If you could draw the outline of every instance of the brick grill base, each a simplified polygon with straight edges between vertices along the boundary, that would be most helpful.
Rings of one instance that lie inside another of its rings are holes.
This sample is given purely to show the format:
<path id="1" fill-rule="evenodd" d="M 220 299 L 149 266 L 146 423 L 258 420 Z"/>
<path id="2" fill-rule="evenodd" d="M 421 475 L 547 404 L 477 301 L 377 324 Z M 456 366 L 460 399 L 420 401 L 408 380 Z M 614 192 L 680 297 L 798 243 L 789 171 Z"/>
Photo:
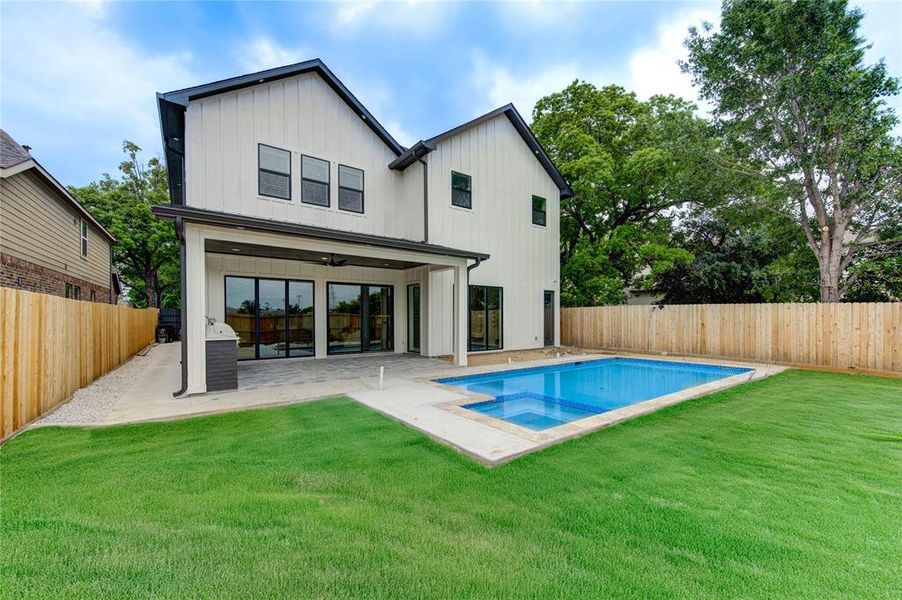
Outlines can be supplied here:
<path id="1" fill-rule="evenodd" d="M 15 288 L 35 292 L 61 296 L 65 297 L 65 283 L 80 287 L 80 300 L 90 300 L 90 293 L 92 289 L 95 293 L 97 302 L 110 303 L 110 289 L 70 275 L 6 254 L 0 253 L 0 286 Z"/>

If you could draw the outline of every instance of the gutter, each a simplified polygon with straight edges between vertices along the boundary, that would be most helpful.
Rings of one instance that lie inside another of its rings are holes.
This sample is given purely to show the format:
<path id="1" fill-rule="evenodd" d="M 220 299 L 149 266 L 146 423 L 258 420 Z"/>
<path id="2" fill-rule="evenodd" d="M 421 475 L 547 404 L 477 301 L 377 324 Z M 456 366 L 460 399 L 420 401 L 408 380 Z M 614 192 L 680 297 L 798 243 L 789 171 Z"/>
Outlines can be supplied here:
<path id="1" fill-rule="evenodd" d="M 174 222 L 176 234 L 179 241 L 180 255 L 180 320 L 181 368 L 181 388 L 177 391 L 173 393 L 173 397 L 177 397 L 181 396 L 186 392 L 188 385 L 187 360 L 187 324 L 186 303 L 187 297 L 186 258 L 186 242 L 184 232 L 184 222 L 182 217 L 176 217 Z"/>
<path id="2" fill-rule="evenodd" d="M 429 213 L 428 190 L 428 166 L 425 160 L 421 157 L 417 157 L 417 161 L 423 165 L 423 186 L 424 220 L 424 232 L 423 243 L 429 243 Z"/>

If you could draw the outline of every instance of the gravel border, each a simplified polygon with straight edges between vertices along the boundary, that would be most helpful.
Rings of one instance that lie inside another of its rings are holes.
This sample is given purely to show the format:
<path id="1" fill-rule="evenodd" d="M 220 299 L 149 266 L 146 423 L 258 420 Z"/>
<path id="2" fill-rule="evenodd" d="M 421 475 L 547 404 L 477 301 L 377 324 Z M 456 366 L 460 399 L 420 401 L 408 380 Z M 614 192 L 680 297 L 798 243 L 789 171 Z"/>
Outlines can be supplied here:
<path id="1" fill-rule="evenodd" d="M 49 413 L 32 423 L 32 427 L 48 425 L 93 425 L 103 423 L 112 411 L 117 401 L 128 387 L 129 382 L 134 381 L 139 373 L 145 368 L 150 356 L 157 349 L 155 345 L 143 356 L 137 354 L 115 369 L 97 379 L 86 387 L 78 389 L 71 398 Z"/>

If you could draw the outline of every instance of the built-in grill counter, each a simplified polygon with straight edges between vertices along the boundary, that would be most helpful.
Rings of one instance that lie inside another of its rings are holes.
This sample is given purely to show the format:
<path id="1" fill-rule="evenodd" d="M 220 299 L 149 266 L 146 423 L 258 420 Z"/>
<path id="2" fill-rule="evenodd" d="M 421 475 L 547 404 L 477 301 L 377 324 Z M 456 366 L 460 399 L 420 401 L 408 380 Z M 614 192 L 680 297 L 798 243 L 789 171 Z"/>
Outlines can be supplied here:
<path id="1" fill-rule="evenodd" d="M 238 385 L 237 376 L 237 359 L 238 337 L 232 327 L 225 323 L 208 321 L 205 338 L 206 350 L 206 387 L 208 392 L 226 390 L 237 389 Z"/>

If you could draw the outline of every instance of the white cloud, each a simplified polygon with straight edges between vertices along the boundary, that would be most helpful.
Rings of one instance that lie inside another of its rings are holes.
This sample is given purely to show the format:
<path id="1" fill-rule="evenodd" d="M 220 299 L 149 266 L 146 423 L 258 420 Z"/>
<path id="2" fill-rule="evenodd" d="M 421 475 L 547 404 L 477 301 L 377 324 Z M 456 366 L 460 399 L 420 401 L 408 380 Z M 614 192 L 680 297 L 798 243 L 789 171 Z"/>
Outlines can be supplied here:
<path id="1" fill-rule="evenodd" d="M 304 61 L 315 57 L 307 49 L 300 47 L 282 47 L 269 38 L 259 37 L 243 45 L 237 55 L 239 63 L 244 72 L 248 73 L 291 64 Z"/>
<path id="2" fill-rule="evenodd" d="M 419 37 L 427 36 L 448 27 L 457 8 L 453 3 L 424 0 L 387 0 L 383 1 L 369 0 L 360 1 L 347 0 L 336 3 L 335 19 L 331 27 L 332 33 L 342 38 L 358 33 L 361 28 L 374 29 Z"/>
<path id="3" fill-rule="evenodd" d="M 466 100 L 472 105 L 473 117 L 512 102 L 520 113 L 529 121 L 536 102 L 541 97 L 561 90 L 576 79 L 587 79 L 587 73 L 581 71 L 575 62 L 560 63 L 541 70 L 516 73 L 506 66 L 491 62 L 485 55 L 478 53 L 473 56 L 472 69 L 472 79 L 476 87 L 477 103 L 473 103 L 472 97 Z"/>
<path id="4" fill-rule="evenodd" d="M 678 61 L 687 59 L 688 53 L 683 44 L 691 26 L 701 26 L 704 21 L 711 22 L 716 28 L 719 24 L 720 14 L 716 8 L 709 10 L 696 10 L 684 12 L 668 18 L 666 22 L 659 25 L 654 42 L 633 52 L 628 60 L 629 70 L 628 80 L 624 82 L 625 86 L 636 93 L 639 98 L 645 100 L 656 94 L 673 94 L 692 101 L 699 102 L 697 91 L 693 88 L 690 76 L 681 72 Z"/>
<path id="5" fill-rule="evenodd" d="M 121 144 L 123 139 L 131 139 L 153 154 L 161 151 L 155 93 L 189 85 L 199 81 L 189 71 L 190 55 L 149 52 L 137 47 L 114 31 L 108 24 L 102 3 L 45 5 L 8 4 L 3 7 L 2 40 L 2 103 L 3 127 L 21 143 L 30 144 L 36 157 L 65 183 L 82 184 L 99 177 L 103 170 L 114 171 L 122 157 Z M 73 164 L 79 164 L 82 170 L 75 173 Z"/>

